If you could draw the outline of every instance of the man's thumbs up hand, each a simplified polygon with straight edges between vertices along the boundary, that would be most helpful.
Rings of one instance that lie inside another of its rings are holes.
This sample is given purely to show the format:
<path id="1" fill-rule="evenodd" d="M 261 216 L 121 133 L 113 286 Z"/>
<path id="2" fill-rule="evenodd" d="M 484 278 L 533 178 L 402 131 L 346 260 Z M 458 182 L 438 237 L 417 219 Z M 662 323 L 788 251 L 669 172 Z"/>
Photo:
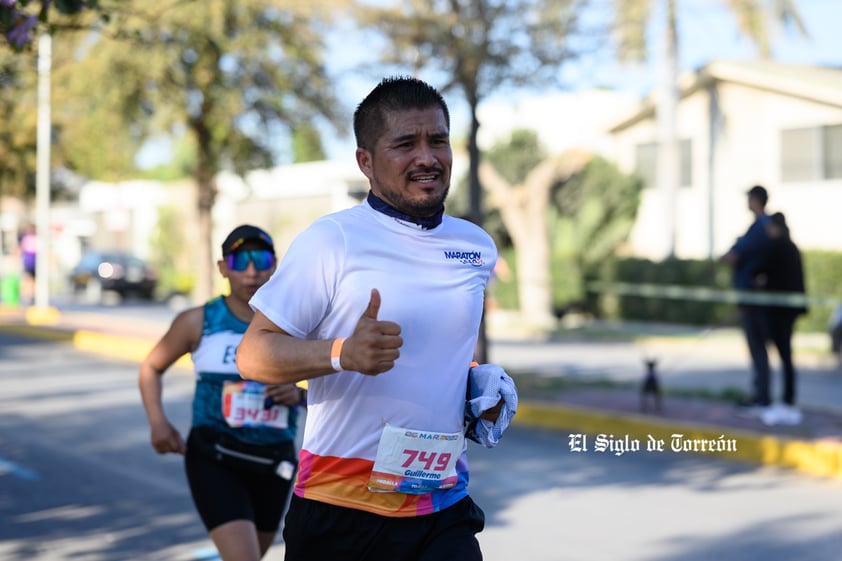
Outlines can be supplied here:
<path id="1" fill-rule="evenodd" d="M 372 289 L 369 303 L 363 315 L 363 317 L 376 321 L 379 310 L 381 303 L 381 298 L 378 289 Z"/>
<path id="2" fill-rule="evenodd" d="M 381 297 L 378 289 L 372 289 L 368 305 L 355 327 L 353 335 L 347 338 L 342 348 L 341 363 L 345 369 L 357 371 L 363 374 L 376 375 L 390 370 L 394 365 L 395 360 L 400 356 L 399 349 L 402 345 L 403 341 L 400 336 L 401 330 L 397 323 L 389 321 L 382 321 L 377 319 L 381 303 Z"/>

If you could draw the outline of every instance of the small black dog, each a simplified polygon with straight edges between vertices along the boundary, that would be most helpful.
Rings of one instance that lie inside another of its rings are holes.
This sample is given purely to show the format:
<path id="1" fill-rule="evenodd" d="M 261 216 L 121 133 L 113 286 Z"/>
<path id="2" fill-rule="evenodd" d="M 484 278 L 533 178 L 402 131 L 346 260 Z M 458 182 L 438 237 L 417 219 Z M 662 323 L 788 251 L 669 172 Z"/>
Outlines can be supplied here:
<path id="1" fill-rule="evenodd" d="M 646 368 L 646 372 L 641 389 L 641 410 L 646 413 L 649 409 L 648 404 L 651 398 L 654 403 L 654 412 L 661 412 L 661 391 L 656 371 L 657 360 L 648 358 L 644 361 Z"/>

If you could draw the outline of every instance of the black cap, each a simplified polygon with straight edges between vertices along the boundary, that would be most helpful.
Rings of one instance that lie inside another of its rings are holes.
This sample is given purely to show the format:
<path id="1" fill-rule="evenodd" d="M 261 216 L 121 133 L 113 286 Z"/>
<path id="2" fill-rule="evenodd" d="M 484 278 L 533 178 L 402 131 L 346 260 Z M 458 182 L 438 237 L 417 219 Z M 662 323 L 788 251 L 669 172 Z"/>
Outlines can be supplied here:
<path id="1" fill-rule="evenodd" d="M 758 198 L 764 205 L 768 200 L 768 195 L 767 190 L 763 187 L 759 185 L 755 185 L 747 192 L 748 196 Z"/>
<path id="2" fill-rule="evenodd" d="M 274 253 L 274 245 L 271 237 L 263 230 L 254 226 L 245 224 L 237 227 L 228 235 L 222 244 L 222 252 L 223 256 L 227 256 L 235 251 L 245 243 L 250 241 L 259 243 Z"/>

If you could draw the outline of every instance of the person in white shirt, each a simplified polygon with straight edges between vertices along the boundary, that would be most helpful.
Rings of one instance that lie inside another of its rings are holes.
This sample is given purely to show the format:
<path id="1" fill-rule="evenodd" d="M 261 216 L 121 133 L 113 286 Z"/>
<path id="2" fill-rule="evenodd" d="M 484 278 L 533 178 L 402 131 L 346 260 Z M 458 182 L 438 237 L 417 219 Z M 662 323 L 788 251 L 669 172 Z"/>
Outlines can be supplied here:
<path id="1" fill-rule="evenodd" d="M 448 107 L 439 93 L 425 82 L 407 76 L 383 79 L 358 106 L 354 115 L 357 164 L 371 185 L 368 197 L 361 205 L 319 218 L 293 242 L 274 275 L 249 301 L 256 313 L 239 347 L 237 363 L 243 378 L 269 383 L 293 383 L 308 379 L 308 411 L 296 482 L 284 527 L 287 561 L 332 559 L 470 561 L 483 559 L 475 534 L 483 529 L 484 514 L 468 495 L 468 469 L 464 425 L 467 383 L 483 309 L 484 292 L 497 260 L 497 250 L 490 236 L 475 224 L 443 213 L 452 169 Z M 500 411 L 490 410 L 482 415 L 493 422 Z"/>

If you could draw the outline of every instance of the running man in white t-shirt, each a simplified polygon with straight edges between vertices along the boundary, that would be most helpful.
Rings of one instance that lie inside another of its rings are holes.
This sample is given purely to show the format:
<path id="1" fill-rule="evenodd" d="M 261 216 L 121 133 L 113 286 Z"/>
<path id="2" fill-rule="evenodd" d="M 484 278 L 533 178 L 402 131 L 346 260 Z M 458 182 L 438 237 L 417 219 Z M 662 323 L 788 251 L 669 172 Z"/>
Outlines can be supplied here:
<path id="1" fill-rule="evenodd" d="M 370 192 L 363 204 L 318 219 L 294 241 L 273 277 L 250 300 L 256 314 L 240 345 L 237 360 L 242 377 L 268 383 L 309 381 L 308 411 L 296 485 L 284 529 L 287 561 L 331 559 L 469 561 L 483 558 L 475 534 L 483 529 L 484 515 L 468 495 L 468 467 L 463 426 L 468 375 L 483 310 L 484 291 L 498 256 L 492 238 L 475 224 L 443 214 L 452 168 L 448 109 L 441 95 L 428 84 L 413 78 L 385 78 L 359 105 L 354 116 L 357 164 L 369 180 Z"/>

